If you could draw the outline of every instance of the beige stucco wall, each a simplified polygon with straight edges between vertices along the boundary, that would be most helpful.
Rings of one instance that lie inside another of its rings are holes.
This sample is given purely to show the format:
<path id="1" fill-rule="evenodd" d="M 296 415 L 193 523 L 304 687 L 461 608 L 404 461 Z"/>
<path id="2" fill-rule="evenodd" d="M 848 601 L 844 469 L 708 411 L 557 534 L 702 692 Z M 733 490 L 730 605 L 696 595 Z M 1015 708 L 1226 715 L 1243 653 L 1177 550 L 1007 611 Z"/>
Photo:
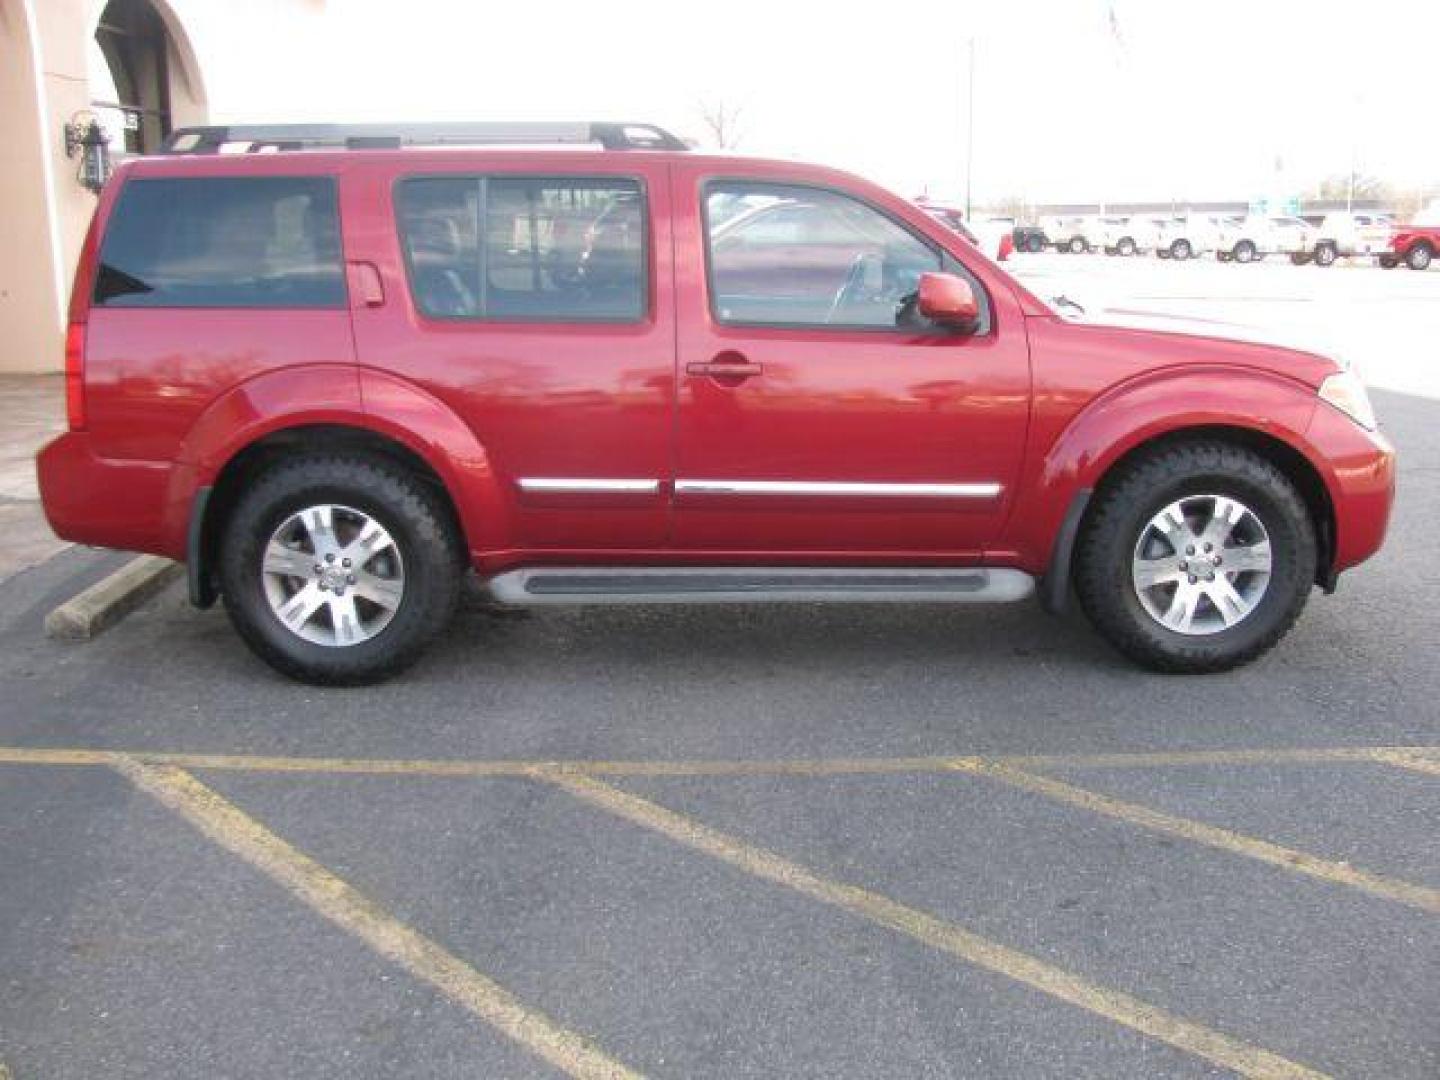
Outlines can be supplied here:
<path id="1" fill-rule="evenodd" d="M 39 75 L 38 37 L 29 0 L 0 0 L 0 101 L 6 104 L 0 111 L 0 370 L 31 371 L 52 369 L 60 363 L 58 351 L 62 337 L 62 302 L 49 172 L 50 146 Z"/>
<path id="2" fill-rule="evenodd" d="M 58 371 L 63 363 L 64 312 L 75 262 L 96 201 L 75 179 L 78 162 L 65 156 L 62 126 L 93 99 L 87 72 L 87 51 L 106 0 L 0 0 L 0 187 L 0 372 Z M 324 42 L 325 0 L 150 0 L 170 31 L 169 84 L 172 120 L 177 126 L 214 120 L 299 118 L 304 110 L 307 84 L 315 79 L 316 42 Z"/>

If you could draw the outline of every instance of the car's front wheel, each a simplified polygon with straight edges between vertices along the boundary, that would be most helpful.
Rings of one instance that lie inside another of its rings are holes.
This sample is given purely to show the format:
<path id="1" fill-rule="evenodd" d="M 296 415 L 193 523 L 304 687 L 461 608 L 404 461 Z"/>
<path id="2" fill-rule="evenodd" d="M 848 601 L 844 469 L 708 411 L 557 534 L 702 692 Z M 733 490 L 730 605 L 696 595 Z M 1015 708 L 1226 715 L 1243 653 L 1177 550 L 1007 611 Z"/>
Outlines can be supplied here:
<path id="1" fill-rule="evenodd" d="M 295 458 L 270 467 L 250 485 L 230 513 L 222 538 L 219 571 L 227 611 L 242 638 L 267 663 L 291 677 L 321 685 L 356 685 L 380 681 L 408 667 L 447 623 L 455 607 L 463 574 L 463 557 L 448 510 L 432 487 L 405 469 L 382 458 L 347 454 Z"/>
<path id="2" fill-rule="evenodd" d="M 1317 266 L 1328 267 L 1334 264 L 1338 258 L 1338 248 L 1332 243 L 1326 242 L 1316 245 L 1313 254 L 1313 261 Z"/>
<path id="3" fill-rule="evenodd" d="M 1181 239 L 1175 241 L 1170 248 L 1171 257 L 1177 260 L 1185 260 L 1190 258 L 1192 254 L 1192 247 L 1188 240 Z"/>
<path id="4" fill-rule="evenodd" d="M 1415 270 L 1426 270 L 1430 265 L 1434 256 L 1431 249 L 1426 243 L 1420 243 L 1411 248 L 1406 255 L 1405 260 L 1409 268 Z"/>
<path id="5" fill-rule="evenodd" d="M 1098 491 L 1083 527 L 1076 553 L 1075 582 L 1081 604 L 1094 625 L 1121 652 L 1142 665 L 1164 671 L 1196 673 L 1222 671 L 1253 660 L 1273 646 L 1290 628 L 1303 608 L 1316 575 L 1317 543 L 1311 516 L 1293 484 L 1276 466 L 1252 451 L 1225 443 L 1179 443 L 1127 464 Z"/>

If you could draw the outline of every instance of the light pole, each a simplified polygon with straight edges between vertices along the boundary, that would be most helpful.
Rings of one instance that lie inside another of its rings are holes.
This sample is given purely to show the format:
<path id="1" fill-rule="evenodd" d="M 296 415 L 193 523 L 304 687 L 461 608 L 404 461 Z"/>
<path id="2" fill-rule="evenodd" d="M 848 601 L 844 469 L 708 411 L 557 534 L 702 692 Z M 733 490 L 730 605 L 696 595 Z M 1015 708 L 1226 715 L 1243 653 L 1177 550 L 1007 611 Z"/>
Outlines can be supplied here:
<path id="1" fill-rule="evenodd" d="M 971 221 L 972 197 L 972 172 L 973 162 L 975 79 L 975 37 L 971 36 L 968 43 L 968 110 L 966 152 L 965 197 L 965 217 L 967 222 Z"/>

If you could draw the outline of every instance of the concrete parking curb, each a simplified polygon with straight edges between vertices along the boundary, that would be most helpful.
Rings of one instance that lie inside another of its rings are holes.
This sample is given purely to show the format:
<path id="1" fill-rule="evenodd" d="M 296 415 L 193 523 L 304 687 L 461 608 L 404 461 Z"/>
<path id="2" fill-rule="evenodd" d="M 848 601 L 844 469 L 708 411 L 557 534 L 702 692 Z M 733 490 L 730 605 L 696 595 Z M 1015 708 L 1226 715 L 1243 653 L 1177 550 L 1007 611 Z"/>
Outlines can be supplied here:
<path id="1" fill-rule="evenodd" d="M 182 573 L 182 566 L 168 559 L 147 555 L 135 558 L 108 576 L 52 610 L 45 619 L 45 632 L 51 638 L 68 641 L 86 641 L 101 633 L 155 595 Z"/>

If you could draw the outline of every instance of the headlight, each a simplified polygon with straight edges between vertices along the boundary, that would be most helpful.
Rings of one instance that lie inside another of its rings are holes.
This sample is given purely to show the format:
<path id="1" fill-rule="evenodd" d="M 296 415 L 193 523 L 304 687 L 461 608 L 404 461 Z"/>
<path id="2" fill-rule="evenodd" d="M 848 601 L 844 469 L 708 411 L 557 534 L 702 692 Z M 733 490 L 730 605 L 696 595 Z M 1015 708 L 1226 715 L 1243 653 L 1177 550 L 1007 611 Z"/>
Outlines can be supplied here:
<path id="1" fill-rule="evenodd" d="M 1319 389 L 1320 398 L 1341 411 L 1363 427 L 1372 431 L 1377 427 L 1376 417 L 1364 383 L 1353 371 L 1347 370 L 1333 374 L 1326 378 Z"/>

